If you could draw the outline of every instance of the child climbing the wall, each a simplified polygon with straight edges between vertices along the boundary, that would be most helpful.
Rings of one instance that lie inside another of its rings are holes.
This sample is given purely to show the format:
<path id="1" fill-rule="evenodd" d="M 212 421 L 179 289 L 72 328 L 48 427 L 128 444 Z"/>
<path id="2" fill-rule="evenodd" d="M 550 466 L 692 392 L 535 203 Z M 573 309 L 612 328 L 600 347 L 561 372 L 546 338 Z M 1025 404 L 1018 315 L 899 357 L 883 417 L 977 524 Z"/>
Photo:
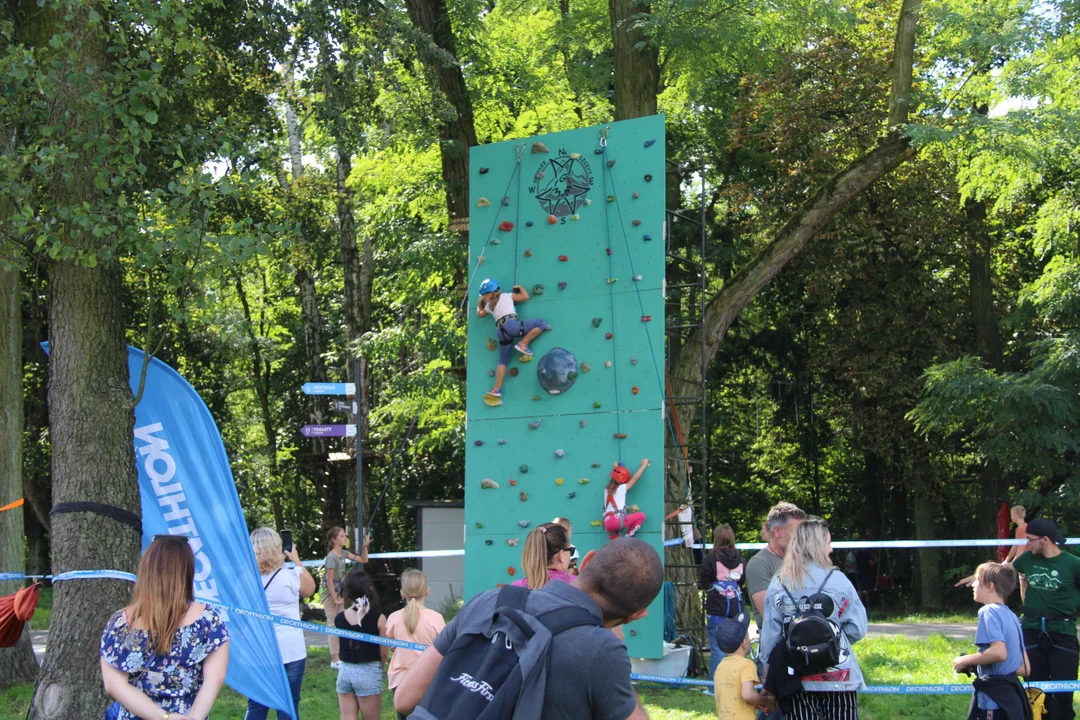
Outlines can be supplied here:
<path id="1" fill-rule="evenodd" d="M 401 575 L 401 596 L 406 607 L 391 614 L 386 622 L 384 633 L 389 638 L 427 645 L 431 644 L 446 624 L 442 615 L 436 611 L 425 607 L 425 599 L 430 592 L 425 574 L 418 569 L 408 569 Z M 411 667 L 420 656 L 420 651 L 401 648 L 395 648 L 387 671 L 388 686 L 392 694 L 403 680 Z M 398 713 L 399 720 L 404 720 L 405 716 Z"/>
<path id="2" fill-rule="evenodd" d="M 524 356 L 531 358 L 533 354 L 529 347 L 530 343 L 545 330 L 546 322 L 542 318 L 522 319 L 517 316 L 515 304 L 528 300 L 530 296 L 522 286 L 514 285 L 509 294 L 502 293 L 496 280 L 489 278 L 482 281 L 479 289 L 480 297 L 476 312 L 479 317 L 493 316 L 497 330 L 499 358 L 496 370 L 494 388 L 484 396 L 485 403 L 492 406 L 502 405 L 502 388 L 512 347 Z"/>
<path id="3" fill-rule="evenodd" d="M 648 459 L 642 459 L 640 466 L 632 476 L 627 468 L 621 463 L 615 463 L 606 490 L 603 525 L 611 540 L 618 538 L 621 531 L 625 530 L 628 537 L 633 537 L 645 521 L 646 517 L 642 512 L 627 513 L 626 498 L 628 492 L 636 483 L 649 464 Z"/>

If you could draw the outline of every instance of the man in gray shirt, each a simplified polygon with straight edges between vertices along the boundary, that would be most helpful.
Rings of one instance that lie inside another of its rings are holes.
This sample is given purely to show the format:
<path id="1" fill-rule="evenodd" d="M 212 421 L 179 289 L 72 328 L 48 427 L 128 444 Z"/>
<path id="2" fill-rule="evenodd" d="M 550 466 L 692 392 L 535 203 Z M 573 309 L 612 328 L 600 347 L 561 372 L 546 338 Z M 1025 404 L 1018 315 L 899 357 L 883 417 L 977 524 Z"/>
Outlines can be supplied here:
<path id="1" fill-rule="evenodd" d="M 757 552 L 747 563 L 745 576 L 747 591 L 752 600 L 754 617 L 757 627 L 761 627 L 763 612 L 763 604 L 768 586 L 781 567 L 784 554 L 796 527 L 807 517 L 806 513 L 792 503 L 780 502 L 769 510 L 763 533 L 768 544 L 767 547 Z"/>
<path id="2" fill-rule="evenodd" d="M 658 594 L 663 583 L 663 567 L 657 552 L 644 541 L 625 537 L 607 543 L 591 557 L 586 556 L 581 573 L 573 585 L 559 581 L 553 581 L 529 594 L 526 611 L 535 615 L 560 607 L 577 606 L 593 614 L 599 626 L 578 626 L 556 635 L 551 639 L 550 658 L 542 717 L 546 720 L 648 720 L 631 686 L 631 664 L 625 647 L 611 629 L 644 617 L 648 612 L 647 607 Z M 496 589 L 478 595 L 468 602 L 417 660 L 395 692 L 394 703 L 398 713 L 409 714 L 421 702 L 444 657 L 460 633 L 473 632 L 479 623 L 489 623 L 500 591 Z"/>

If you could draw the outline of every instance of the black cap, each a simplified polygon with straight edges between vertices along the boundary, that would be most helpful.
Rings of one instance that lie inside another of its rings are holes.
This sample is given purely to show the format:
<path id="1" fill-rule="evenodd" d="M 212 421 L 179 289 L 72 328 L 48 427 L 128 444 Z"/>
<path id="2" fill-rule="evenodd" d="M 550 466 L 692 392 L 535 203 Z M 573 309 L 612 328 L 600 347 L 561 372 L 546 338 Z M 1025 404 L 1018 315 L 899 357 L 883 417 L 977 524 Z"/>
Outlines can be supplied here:
<path id="1" fill-rule="evenodd" d="M 715 632 L 717 645 L 725 653 L 731 653 L 738 649 L 742 644 L 747 635 L 750 618 L 746 613 L 740 613 L 737 617 L 722 619 Z"/>
<path id="2" fill-rule="evenodd" d="M 1051 520 L 1040 518 L 1032 521 L 1028 523 L 1025 531 L 1027 535 L 1049 538 L 1051 541 L 1060 546 L 1065 545 L 1066 540 L 1060 533 L 1055 523 Z"/>

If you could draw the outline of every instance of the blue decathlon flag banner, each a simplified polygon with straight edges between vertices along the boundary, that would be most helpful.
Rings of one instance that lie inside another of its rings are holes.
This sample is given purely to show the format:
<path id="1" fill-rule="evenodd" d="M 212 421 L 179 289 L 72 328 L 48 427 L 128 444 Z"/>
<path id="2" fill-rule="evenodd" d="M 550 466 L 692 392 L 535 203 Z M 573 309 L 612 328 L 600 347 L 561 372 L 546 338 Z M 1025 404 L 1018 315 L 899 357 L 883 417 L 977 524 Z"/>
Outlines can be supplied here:
<path id="1" fill-rule="evenodd" d="M 152 359 L 148 365 L 144 393 L 136 409 L 134 440 L 142 509 L 143 551 L 157 534 L 187 535 L 195 556 L 195 595 L 199 600 L 265 614 L 270 612 L 224 446 L 214 419 L 200 396 L 182 376 L 160 360 Z M 266 706 L 292 713 L 292 699 L 272 623 L 219 608 L 230 632 L 227 684 L 239 693 Z M 133 393 L 137 392 L 144 356 L 143 351 L 128 347 L 130 381 Z M 48 353 L 48 343 L 41 344 Z"/>
<path id="2" fill-rule="evenodd" d="M 135 446 L 141 496 L 144 551 L 156 534 L 188 535 L 196 559 L 195 594 L 200 600 L 265 613 L 269 610 L 226 451 L 214 419 L 200 396 L 180 374 L 158 359 L 149 360 L 144 392 L 136 409 Z M 239 693 L 266 706 L 292 713 L 293 703 L 272 623 L 222 610 L 230 633 L 227 684 Z M 127 348 L 132 392 L 137 392 L 144 356 L 142 350 Z"/>

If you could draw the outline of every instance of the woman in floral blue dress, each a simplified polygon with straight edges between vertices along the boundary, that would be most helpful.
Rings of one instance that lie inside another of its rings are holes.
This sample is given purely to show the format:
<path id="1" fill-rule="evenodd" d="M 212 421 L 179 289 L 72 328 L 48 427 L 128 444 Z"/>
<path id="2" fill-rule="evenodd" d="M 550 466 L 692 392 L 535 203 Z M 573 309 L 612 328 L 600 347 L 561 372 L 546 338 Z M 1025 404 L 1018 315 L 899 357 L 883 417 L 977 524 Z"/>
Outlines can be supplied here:
<path id="1" fill-rule="evenodd" d="M 139 718 L 170 720 L 205 720 L 223 684 L 228 664 L 228 631 L 218 612 L 209 606 L 193 602 L 194 557 L 185 536 L 157 536 L 141 559 L 131 605 L 112 616 L 103 633 L 101 641 L 101 668 L 106 692 L 117 701 L 106 712 L 106 720 L 132 720 Z"/>

